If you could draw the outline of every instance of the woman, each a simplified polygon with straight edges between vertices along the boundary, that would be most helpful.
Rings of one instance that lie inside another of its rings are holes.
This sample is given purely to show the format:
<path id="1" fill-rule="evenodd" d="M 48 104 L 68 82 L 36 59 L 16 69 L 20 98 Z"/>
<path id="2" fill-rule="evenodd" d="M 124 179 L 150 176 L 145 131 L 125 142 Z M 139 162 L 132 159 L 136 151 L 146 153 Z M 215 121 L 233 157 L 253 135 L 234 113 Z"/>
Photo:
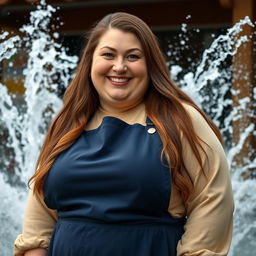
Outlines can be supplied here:
<path id="1" fill-rule="evenodd" d="M 114 13 L 103 18 L 92 30 L 74 78 L 64 94 L 64 105 L 49 129 L 37 163 L 37 169 L 32 178 L 34 193 L 30 192 L 25 215 L 23 233 L 15 240 L 15 255 L 37 256 L 41 255 L 68 256 L 72 255 L 101 256 L 158 256 L 171 255 L 202 256 L 227 255 L 232 235 L 233 200 L 229 172 L 218 129 L 195 104 L 192 100 L 170 81 L 168 69 L 155 37 L 147 25 L 137 17 L 126 13 Z"/>

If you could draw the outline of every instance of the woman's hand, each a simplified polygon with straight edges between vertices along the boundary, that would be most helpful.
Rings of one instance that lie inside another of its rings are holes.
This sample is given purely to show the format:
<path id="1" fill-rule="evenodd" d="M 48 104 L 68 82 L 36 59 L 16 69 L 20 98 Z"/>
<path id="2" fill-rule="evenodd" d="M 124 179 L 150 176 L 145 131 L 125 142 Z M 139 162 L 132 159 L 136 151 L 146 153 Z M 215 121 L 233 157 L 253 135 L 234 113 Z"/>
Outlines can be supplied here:
<path id="1" fill-rule="evenodd" d="M 46 256 L 47 254 L 47 250 L 42 248 L 38 248 L 30 250 L 29 250 L 25 252 L 24 256 Z"/>

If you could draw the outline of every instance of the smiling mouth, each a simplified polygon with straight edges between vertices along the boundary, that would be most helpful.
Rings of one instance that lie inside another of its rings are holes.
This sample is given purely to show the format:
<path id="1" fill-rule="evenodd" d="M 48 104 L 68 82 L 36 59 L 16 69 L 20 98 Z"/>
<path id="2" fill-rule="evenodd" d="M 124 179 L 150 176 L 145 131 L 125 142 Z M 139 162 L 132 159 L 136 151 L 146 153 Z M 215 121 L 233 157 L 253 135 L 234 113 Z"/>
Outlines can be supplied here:
<path id="1" fill-rule="evenodd" d="M 122 77 L 107 77 L 113 85 L 124 85 L 128 84 L 128 83 L 131 79 L 132 78 Z"/>

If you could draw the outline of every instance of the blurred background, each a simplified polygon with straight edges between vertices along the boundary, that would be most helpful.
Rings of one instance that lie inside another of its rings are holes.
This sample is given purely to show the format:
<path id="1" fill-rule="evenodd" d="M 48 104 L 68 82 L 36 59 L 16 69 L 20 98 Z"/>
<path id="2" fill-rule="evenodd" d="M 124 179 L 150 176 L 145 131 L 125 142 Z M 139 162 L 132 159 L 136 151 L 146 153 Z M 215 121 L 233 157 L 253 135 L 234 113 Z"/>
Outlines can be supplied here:
<path id="1" fill-rule="evenodd" d="M 100 0 L 55 0 L 41 1 L 41 7 L 38 9 L 39 0 L 0 0 L 0 151 L 1 197 L 4 206 L 0 212 L 0 223 L 3 228 L 0 232 L 0 255 L 11 255 L 11 249 L 14 237 L 21 231 L 21 220 L 24 207 L 26 180 L 33 172 L 33 166 L 45 132 L 55 112 L 54 104 L 42 107 L 41 113 L 37 114 L 36 109 L 42 103 L 29 97 L 27 93 L 29 81 L 34 76 L 34 80 L 39 87 L 35 95 L 42 90 L 40 86 L 45 83 L 44 78 L 37 80 L 40 71 L 35 71 L 35 61 L 30 64 L 31 56 L 36 52 L 32 48 L 32 41 L 39 38 L 49 42 L 42 49 L 57 49 L 58 54 L 54 53 L 56 58 L 51 62 L 47 60 L 42 67 L 49 73 L 55 73 L 48 80 L 47 92 L 55 92 L 57 97 L 53 102 L 60 100 L 72 75 L 84 45 L 86 33 L 97 20 L 110 13 L 120 11 L 131 13 L 143 19 L 151 28 L 159 40 L 160 45 L 166 56 L 166 60 L 173 74 L 173 79 L 178 85 L 188 88 L 187 82 L 190 74 L 199 77 L 198 67 L 204 67 L 200 72 L 208 72 L 218 53 L 218 81 L 206 78 L 211 81 L 210 89 L 225 83 L 227 89 L 221 100 L 214 103 L 214 107 L 219 110 L 218 104 L 222 104 L 220 115 L 216 117 L 213 110 L 208 111 L 206 106 L 212 100 L 208 81 L 203 90 L 209 98 L 206 105 L 203 104 L 207 96 L 200 102 L 211 118 L 215 119 L 223 131 L 225 146 L 230 155 L 230 162 L 233 172 L 233 185 L 235 189 L 240 188 L 242 184 L 246 184 L 244 190 L 235 196 L 239 206 L 242 201 L 248 202 L 240 208 L 249 210 L 243 214 L 238 206 L 237 214 L 239 217 L 235 229 L 237 237 L 230 253 L 234 256 L 244 256 L 251 255 L 252 249 L 256 249 L 256 209 L 255 202 L 250 193 L 256 194 L 255 180 L 256 174 L 256 142 L 255 129 L 256 89 L 255 85 L 256 77 L 256 39 L 255 35 L 256 5 L 256 0 Z M 40 123 L 40 118 L 35 121 L 36 115 L 44 117 L 44 125 L 38 124 L 38 133 L 31 131 L 27 136 L 23 123 L 30 127 L 37 122 Z M 229 30 L 247 16 L 250 18 L 251 24 L 247 21 L 243 29 L 236 28 L 235 34 L 229 34 Z M 35 21 L 41 15 L 30 16 L 35 10 L 46 10 L 45 20 Z M 224 50 L 221 35 L 226 35 L 225 40 L 232 39 L 231 48 Z M 239 231 L 238 226 L 248 227 L 250 224 L 250 231 Z M 52 68 L 59 65 L 63 70 L 67 68 L 66 73 Z M 49 55 L 49 52 L 36 57 L 40 60 Z M 220 60 L 227 51 L 233 52 L 225 57 L 225 61 Z M 213 46 L 217 39 L 221 49 Z M 240 48 L 236 43 L 240 40 L 244 42 Z M 41 100 L 49 101 L 47 96 L 41 96 Z M 46 9 L 47 3 L 54 9 Z M 248 218 L 249 222 L 243 222 L 242 218 Z M 27 24 L 32 24 L 32 27 L 22 27 Z M 77 60 L 67 56 L 78 56 Z M 236 169 L 239 177 L 234 178 Z M 34 70 L 33 75 L 29 75 L 30 70 Z M 29 108 L 35 109 L 29 114 Z M 48 22 L 46 28 L 43 21 Z M 34 106 L 28 106 L 33 101 Z M 40 145 L 35 149 L 34 144 Z M 207 49 L 211 49 L 207 56 Z M 206 62 L 211 58 L 212 62 Z M 57 85 L 52 87 L 48 84 Z M 245 134 L 246 129 L 250 131 Z M 237 108 L 236 112 L 231 111 Z M 228 127 L 224 127 L 226 122 Z"/>

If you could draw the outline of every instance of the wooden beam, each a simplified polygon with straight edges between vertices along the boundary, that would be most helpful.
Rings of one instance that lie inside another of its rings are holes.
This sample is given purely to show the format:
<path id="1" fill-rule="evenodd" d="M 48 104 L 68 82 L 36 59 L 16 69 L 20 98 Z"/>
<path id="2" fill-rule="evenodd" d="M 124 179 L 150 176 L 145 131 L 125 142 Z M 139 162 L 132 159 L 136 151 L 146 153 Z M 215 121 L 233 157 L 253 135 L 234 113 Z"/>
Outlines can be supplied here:
<path id="1" fill-rule="evenodd" d="M 86 3 L 87 2 L 81 2 L 67 3 L 62 2 L 59 9 L 54 15 L 55 17 L 59 16 L 64 25 L 60 27 L 60 33 L 80 34 L 87 30 L 97 20 L 109 13 L 120 11 L 128 12 L 136 15 L 141 18 L 154 29 L 180 27 L 181 24 L 185 22 L 189 25 L 199 27 L 208 26 L 221 27 L 233 24 L 232 23 L 232 9 L 226 9 L 221 7 L 218 0 L 198 0 L 168 1 L 151 1 L 140 0 L 136 1 L 120 1 L 120 4 L 109 4 L 110 1 L 95 5 Z M 22 24 L 28 23 L 29 19 L 29 12 L 36 7 L 34 5 L 25 4 L 27 5 L 8 5 L 3 7 L 0 11 L 0 25 L 6 25 L 13 26 L 17 28 Z M 187 20 L 186 16 L 191 14 L 191 19 Z M 58 2 L 51 2 L 54 4 L 57 6 Z"/>
<path id="2" fill-rule="evenodd" d="M 253 46 L 255 42 L 255 28 L 248 25 L 243 27 L 243 31 L 239 35 L 239 37 L 245 35 L 252 38 L 251 40 L 238 49 L 237 53 L 233 58 L 233 89 L 240 92 L 237 95 L 233 97 L 234 105 L 235 107 L 239 105 L 239 100 L 247 97 L 250 98 L 250 102 L 247 106 L 245 110 L 241 110 L 239 114 L 243 117 L 238 120 L 233 122 L 233 141 L 236 145 L 241 138 L 241 135 L 250 124 L 256 120 L 248 116 L 248 112 L 253 110 L 253 92 L 254 78 L 256 74 L 255 68 L 253 64 L 254 53 L 253 52 Z M 237 23 L 240 20 L 247 16 L 254 22 L 256 17 L 254 12 L 255 8 L 255 4 L 254 0 L 233 0 L 233 24 Z M 234 164 L 242 167 L 245 163 L 247 157 L 251 158 L 256 157 L 255 154 L 256 154 L 255 137 L 252 135 L 246 138 L 246 140 L 239 154 L 235 158 Z M 242 175 L 245 177 L 252 176 L 252 172 L 249 170 Z"/>

